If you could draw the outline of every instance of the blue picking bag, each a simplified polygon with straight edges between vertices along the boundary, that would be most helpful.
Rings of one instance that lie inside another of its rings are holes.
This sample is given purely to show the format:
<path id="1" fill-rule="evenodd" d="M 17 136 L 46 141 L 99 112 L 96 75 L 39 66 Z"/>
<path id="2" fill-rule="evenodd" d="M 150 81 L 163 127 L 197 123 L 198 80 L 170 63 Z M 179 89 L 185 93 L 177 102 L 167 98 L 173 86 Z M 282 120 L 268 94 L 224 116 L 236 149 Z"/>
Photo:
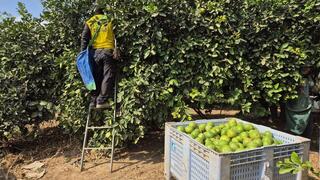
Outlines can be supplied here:
<path id="1" fill-rule="evenodd" d="M 76 62 L 78 70 L 81 76 L 83 82 L 88 90 L 96 90 L 96 86 L 92 70 L 91 64 L 91 60 L 90 51 L 88 47 L 87 49 L 79 53 L 77 57 L 77 62 Z"/>
<path id="2" fill-rule="evenodd" d="M 76 62 L 78 70 L 85 85 L 88 90 L 96 90 L 96 86 L 94 78 L 92 69 L 91 62 L 90 48 L 97 37 L 102 25 L 100 24 L 98 29 L 94 34 L 93 38 L 90 41 L 86 49 L 78 54 L 77 58 L 77 62 Z"/>

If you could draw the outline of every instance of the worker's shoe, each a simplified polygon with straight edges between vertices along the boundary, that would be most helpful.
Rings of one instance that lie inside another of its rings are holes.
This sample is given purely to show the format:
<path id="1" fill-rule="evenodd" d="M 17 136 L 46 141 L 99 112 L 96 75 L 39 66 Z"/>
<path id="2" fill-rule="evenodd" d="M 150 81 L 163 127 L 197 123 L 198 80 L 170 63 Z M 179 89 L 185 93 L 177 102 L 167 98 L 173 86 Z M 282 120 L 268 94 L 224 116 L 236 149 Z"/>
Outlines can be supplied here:
<path id="1" fill-rule="evenodd" d="M 98 109 L 106 109 L 111 108 L 110 103 L 106 102 L 102 104 L 97 104 L 96 107 Z"/>
<path id="2" fill-rule="evenodd" d="M 94 109 L 92 108 L 96 108 L 96 102 L 90 102 L 89 107 L 89 108 Z"/>
<path id="3" fill-rule="evenodd" d="M 97 101 L 96 103 L 96 101 L 97 97 L 93 95 L 92 95 L 90 99 L 89 108 L 92 109 L 96 108 Z"/>

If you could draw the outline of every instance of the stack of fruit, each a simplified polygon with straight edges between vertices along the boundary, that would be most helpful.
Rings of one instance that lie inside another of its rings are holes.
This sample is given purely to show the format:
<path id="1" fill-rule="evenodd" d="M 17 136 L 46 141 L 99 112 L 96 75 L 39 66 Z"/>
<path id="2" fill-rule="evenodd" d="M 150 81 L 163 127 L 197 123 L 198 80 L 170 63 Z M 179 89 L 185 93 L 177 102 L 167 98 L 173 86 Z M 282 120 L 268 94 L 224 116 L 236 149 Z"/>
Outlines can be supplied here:
<path id="1" fill-rule="evenodd" d="M 213 122 L 209 122 L 204 124 L 198 124 L 194 122 L 190 122 L 187 126 L 177 126 L 178 131 L 186 133 L 194 139 L 200 143 L 211 149 L 222 153 L 235 152 L 252 149 L 264 146 L 268 146 L 273 145 L 282 144 L 282 142 L 274 138 L 271 132 L 267 131 L 261 134 L 252 124 L 243 123 L 239 123 L 234 119 L 232 118 L 226 123 L 215 126 Z"/>

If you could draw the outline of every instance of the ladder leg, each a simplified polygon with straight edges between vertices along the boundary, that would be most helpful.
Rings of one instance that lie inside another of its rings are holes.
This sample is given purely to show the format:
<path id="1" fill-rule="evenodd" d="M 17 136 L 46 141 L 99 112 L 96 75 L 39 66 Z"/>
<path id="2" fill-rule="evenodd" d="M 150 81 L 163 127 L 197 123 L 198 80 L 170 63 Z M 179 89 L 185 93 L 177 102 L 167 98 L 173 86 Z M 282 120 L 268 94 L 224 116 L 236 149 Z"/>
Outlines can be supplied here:
<path id="1" fill-rule="evenodd" d="M 115 80 L 114 95 L 114 108 L 113 121 L 111 122 L 115 123 L 116 119 L 117 105 L 117 76 L 116 74 Z M 113 127 L 112 132 L 112 142 L 111 153 L 110 168 L 110 172 L 112 173 L 113 164 L 114 148 L 114 147 L 115 131 Z"/>
<path id="2" fill-rule="evenodd" d="M 84 156 L 86 144 L 87 142 L 87 136 L 89 123 L 91 115 L 91 109 L 89 106 L 89 110 L 86 123 L 85 132 L 83 143 L 81 158 L 80 171 L 82 171 L 83 167 Z"/>
<path id="3" fill-rule="evenodd" d="M 113 165 L 114 150 L 114 142 L 115 134 L 113 129 L 112 132 L 112 142 L 111 153 L 110 168 L 110 173 L 112 173 Z"/>

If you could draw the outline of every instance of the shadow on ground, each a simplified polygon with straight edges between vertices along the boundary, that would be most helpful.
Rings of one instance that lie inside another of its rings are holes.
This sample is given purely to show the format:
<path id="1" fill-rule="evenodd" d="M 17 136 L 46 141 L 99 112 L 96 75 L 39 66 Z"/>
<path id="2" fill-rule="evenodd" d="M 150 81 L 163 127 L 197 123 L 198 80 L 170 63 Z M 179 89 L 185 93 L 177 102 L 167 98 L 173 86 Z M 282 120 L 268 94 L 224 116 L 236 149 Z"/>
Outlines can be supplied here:
<path id="1" fill-rule="evenodd" d="M 12 167 L 9 172 L 10 175 L 15 178 L 13 174 L 18 178 L 24 178 L 24 174 L 21 168 L 24 165 L 37 161 L 43 162 L 45 164 L 48 171 L 44 177 L 48 176 L 50 177 L 61 178 L 51 171 L 60 171 L 62 169 L 68 169 L 70 175 L 76 174 L 79 175 L 80 159 L 82 144 L 82 138 L 77 138 L 65 135 L 63 133 L 58 127 L 51 127 L 45 129 L 34 141 L 19 141 L 9 145 L 6 149 L 5 156 L 0 165 L 7 168 Z M 138 168 L 153 166 L 152 164 L 156 164 L 156 166 L 162 166 L 164 149 L 164 139 L 163 132 L 157 132 L 146 134 L 144 139 L 140 140 L 138 144 L 128 146 L 128 147 L 116 150 L 114 158 L 114 163 L 113 174 L 120 174 L 116 177 L 125 177 L 126 173 L 122 173 L 134 168 L 133 173 Z M 104 173 L 108 172 L 110 160 L 109 154 L 102 151 L 92 151 L 86 153 L 84 164 L 84 174 L 91 173 L 103 169 Z M 103 173 L 99 175 L 108 178 L 113 177 Z M 7 171 L 1 170 L 0 180 L 2 174 L 6 175 Z M 161 176 L 163 168 L 161 168 L 160 172 Z M 74 175 L 75 179 L 78 176 Z"/>
<path id="2" fill-rule="evenodd" d="M 2 169 L 0 166 L 0 179 L 3 180 L 16 180 L 16 177 L 13 175 L 15 174 L 9 173 L 7 169 Z"/>

